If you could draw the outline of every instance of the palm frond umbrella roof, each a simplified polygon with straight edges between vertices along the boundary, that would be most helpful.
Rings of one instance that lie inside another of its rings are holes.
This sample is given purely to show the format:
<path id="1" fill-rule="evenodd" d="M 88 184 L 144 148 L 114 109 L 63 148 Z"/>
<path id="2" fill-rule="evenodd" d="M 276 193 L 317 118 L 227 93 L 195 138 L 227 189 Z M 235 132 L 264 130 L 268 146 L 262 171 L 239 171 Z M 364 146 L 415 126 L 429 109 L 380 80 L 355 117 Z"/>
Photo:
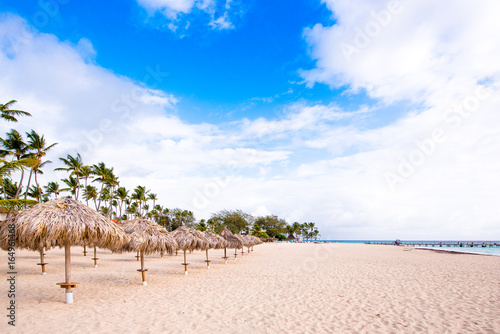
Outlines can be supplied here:
<path id="1" fill-rule="evenodd" d="M 178 247 L 177 248 L 185 251 L 188 250 L 192 251 L 193 250 L 203 250 L 208 249 L 209 245 L 208 241 L 198 234 L 192 229 L 188 228 L 184 226 L 181 226 L 172 232 L 172 235 L 177 242 Z"/>
<path id="2" fill-rule="evenodd" d="M 177 243 L 174 237 L 163 227 L 150 219 L 142 219 L 129 220 L 123 221 L 120 226 L 130 235 L 130 242 L 119 251 L 139 251 L 146 255 L 152 254 L 157 252 L 171 254 L 177 249 Z"/>
<path id="3" fill-rule="evenodd" d="M 12 216 L 7 219 L 0 221 L 0 248 L 4 250 L 8 250 L 11 242 L 9 232 L 13 230 L 10 228 L 15 226 L 14 220 L 15 216 Z M 35 243 L 23 243 L 27 240 L 23 238 L 23 242 L 19 241 L 19 234 L 15 232 L 14 242 L 15 248 L 20 249 L 26 249 L 34 251 L 38 251 L 44 248 L 49 249 L 53 247 L 53 242 L 46 240 L 37 244 Z"/>
<path id="4" fill-rule="evenodd" d="M 226 240 L 228 244 L 227 245 L 228 248 L 241 248 L 243 245 L 243 241 L 241 237 L 242 236 L 235 235 L 230 231 L 226 228 L 225 228 L 218 234 Z"/>
<path id="5" fill-rule="evenodd" d="M 79 202 L 70 198 L 61 198 L 52 201 L 38 204 L 28 209 L 20 211 L 13 219 L 19 243 L 27 248 L 37 249 L 43 246 L 48 248 L 57 246 L 65 248 L 65 282 L 57 284 L 66 289 L 66 303 L 73 303 L 73 297 L 72 290 L 78 283 L 71 281 L 71 246 L 87 242 L 102 248 L 114 249 L 126 244 L 130 240 L 127 233 L 110 220 L 104 217 L 94 210 Z"/>
<path id="6" fill-rule="evenodd" d="M 251 237 L 248 235 L 243 235 L 239 236 L 241 237 L 243 241 L 243 245 L 246 247 L 251 247 L 253 245 L 253 241 Z"/>
<path id="7" fill-rule="evenodd" d="M 212 233 L 208 231 L 204 231 L 203 234 L 204 234 L 206 239 L 210 242 L 210 248 L 215 249 L 222 249 L 226 247 L 227 247 L 227 241 L 222 237 L 218 235 Z"/>
<path id="8" fill-rule="evenodd" d="M 70 198 L 62 198 L 38 204 L 31 208 L 19 211 L 16 215 L 2 224 L 0 233 L 1 245 L 4 246 L 5 229 L 8 229 L 7 224 L 14 223 L 16 231 L 16 247 L 26 248 L 36 250 L 43 248 L 64 247 L 68 241 L 72 245 L 79 245 L 83 243 L 94 244 L 101 248 L 107 248 L 112 249 L 125 244 L 129 241 L 128 235 L 117 225 L 94 210 L 79 202 Z"/>
<path id="9" fill-rule="evenodd" d="M 257 237 L 252 235 L 253 236 L 250 236 L 252 239 L 254 243 L 254 245 L 261 244 L 263 243 L 261 239 Z"/>

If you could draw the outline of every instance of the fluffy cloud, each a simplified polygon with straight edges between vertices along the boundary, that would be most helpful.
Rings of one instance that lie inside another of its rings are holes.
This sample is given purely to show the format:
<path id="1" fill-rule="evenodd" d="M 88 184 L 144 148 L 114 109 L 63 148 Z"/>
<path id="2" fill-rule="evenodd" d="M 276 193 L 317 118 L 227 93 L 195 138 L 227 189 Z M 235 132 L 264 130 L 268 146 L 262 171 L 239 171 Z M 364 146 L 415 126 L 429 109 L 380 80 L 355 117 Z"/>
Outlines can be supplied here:
<path id="1" fill-rule="evenodd" d="M 337 20 L 333 26 L 325 27 L 319 24 L 305 30 L 304 34 L 310 46 L 312 57 L 317 60 L 316 68 L 302 73 L 307 83 L 311 85 L 318 82 L 324 83 L 334 86 L 349 86 L 355 91 L 362 89 L 367 91 L 369 95 L 390 102 L 403 99 L 428 103 L 447 97 L 456 98 L 458 93 L 468 92 L 478 81 L 493 77 L 498 81 L 500 64 L 495 60 L 500 53 L 500 43 L 491 43 L 499 38 L 500 26 L 494 13 L 500 10 L 500 3 L 491 0 L 475 3 L 465 0 L 436 2 L 429 0 L 421 1 L 399 0 L 394 1 L 370 0 L 339 1 L 325 0 L 326 4 Z"/>
<path id="2" fill-rule="evenodd" d="M 215 0 L 137 0 L 139 5 L 145 8 L 152 15 L 156 12 L 161 12 L 169 21 L 168 26 L 172 31 L 176 31 L 179 27 L 178 22 L 181 16 L 191 13 L 194 9 L 206 14 L 210 17 L 209 26 L 213 29 L 222 30 L 233 29 L 234 25 L 231 21 L 230 16 L 232 12 L 231 4 L 232 0 L 226 0 L 224 4 L 219 3 Z M 188 20 L 186 28 L 190 25 Z"/>

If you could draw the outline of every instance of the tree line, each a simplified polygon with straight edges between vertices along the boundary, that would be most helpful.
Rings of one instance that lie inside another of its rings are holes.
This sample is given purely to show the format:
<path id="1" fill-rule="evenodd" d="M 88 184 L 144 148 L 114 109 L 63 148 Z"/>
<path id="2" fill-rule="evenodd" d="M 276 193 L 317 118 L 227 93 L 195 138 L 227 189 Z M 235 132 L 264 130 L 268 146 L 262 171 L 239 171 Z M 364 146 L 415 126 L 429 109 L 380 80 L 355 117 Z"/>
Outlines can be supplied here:
<path id="1" fill-rule="evenodd" d="M 208 220 L 202 219 L 198 222 L 191 211 L 178 208 L 170 209 L 159 204 L 157 195 L 144 186 L 139 185 L 133 189 L 127 189 L 120 185 L 120 181 L 113 168 L 102 162 L 94 164 L 85 164 L 79 153 L 59 159 L 63 166 L 53 170 L 67 173 L 59 181 L 51 181 L 44 185 L 40 184 L 38 178 L 51 162 L 45 155 L 59 143 L 49 143 L 45 137 L 34 130 L 27 132 L 25 137 L 15 129 L 11 129 L 0 141 L 0 207 L 5 211 L 18 210 L 63 196 L 71 197 L 93 208 L 107 218 L 121 220 L 140 218 L 149 218 L 171 231 L 180 226 L 186 226 L 218 233 L 225 227 L 237 234 L 252 234 L 262 238 L 273 237 L 284 240 L 291 234 L 298 238 L 311 240 L 320 237 L 314 222 L 287 224 L 285 220 L 273 215 L 255 217 L 240 210 L 225 210 L 212 214 Z M 18 117 L 31 117 L 30 113 L 12 108 L 16 101 L 12 100 L 4 104 L 0 104 L 0 118 L 4 121 L 18 123 Z M 18 180 L 13 179 L 14 175 L 19 176 Z"/>

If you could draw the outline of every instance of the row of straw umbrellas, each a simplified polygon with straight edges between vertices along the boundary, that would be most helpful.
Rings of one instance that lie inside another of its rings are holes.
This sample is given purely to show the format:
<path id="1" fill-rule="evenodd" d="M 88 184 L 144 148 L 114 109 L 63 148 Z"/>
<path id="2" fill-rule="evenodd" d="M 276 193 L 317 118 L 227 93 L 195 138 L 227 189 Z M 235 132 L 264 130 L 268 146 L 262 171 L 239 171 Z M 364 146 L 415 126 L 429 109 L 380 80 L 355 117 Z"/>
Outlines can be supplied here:
<path id="1" fill-rule="evenodd" d="M 165 254 L 172 254 L 180 249 L 184 254 L 184 274 L 188 274 L 187 252 L 198 250 L 205 251 L 207 268 L 210 268 L 209 249 L 224 249 L 224 259 L 227 264 L 227 249 L 235 249 L 235 260 L 239 248 L 244 255 L 244 246 L 250 252 L 254 245 L 261 243 L 259 238 L 252 236 L 235 235 L 225 228 L 219 235 L 214 234 L 207 231 L 203 232 L 182 226 L 172 232 L 168 232 L 165 228 L 148 219 L 139 219 L 124 221 L 119 225 L 103 216 L 84 204 L 70 198 L 62 198 L 38 204 L 31 208 L 21 211 L 9 218 L 0 222 L 0 248 L 7 250 L 14 245 L 16 249 L 27 249 L 39 252 L 42 274 L 45 274 L 45 264 L 44 251 L 56 247 L 65 248 L 65 279 L 63 283 L 55 283 L 65 290 L 65 299 L 67 304 L 73 303 L 73 290 L 79 283 L 71 281 L 71 246 L 94 246 L 94 264 L 97 268 L 96 247 L 108 249 L 115 253 L 132 252 L 137 252 L 141 267 L 142 284 L 147 285 L 146 274 L 147 270 L 144 266 L 144 256 L 156 253 Z M 15 229 L 15 237 L 13 241 L 11 232 Z"/>

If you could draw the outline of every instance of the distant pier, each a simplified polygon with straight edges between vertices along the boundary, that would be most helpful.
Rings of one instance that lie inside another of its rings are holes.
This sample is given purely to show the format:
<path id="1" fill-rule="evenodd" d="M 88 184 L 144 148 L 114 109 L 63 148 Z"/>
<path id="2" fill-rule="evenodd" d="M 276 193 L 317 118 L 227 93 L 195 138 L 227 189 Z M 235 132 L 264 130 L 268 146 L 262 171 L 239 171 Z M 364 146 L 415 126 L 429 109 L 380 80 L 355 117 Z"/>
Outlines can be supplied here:
<path id="1" fill-rule="evenodd" d="M 467 248 L 476 247 L 483 248 L 496 247 L 500 248 L 500 242 L 496 242 L 490 241 L 491 242 L 483 241 L 479 241 L 475 242 L 471 241 L 452 241 L 448 242 L 442 241 L 403 241 L 397 240 L 391 243 L 385 242 L 367 242 L 367 244 L 374 244 L 397 245 L 403 246 L 422 247 L 452 247 Z"/>

